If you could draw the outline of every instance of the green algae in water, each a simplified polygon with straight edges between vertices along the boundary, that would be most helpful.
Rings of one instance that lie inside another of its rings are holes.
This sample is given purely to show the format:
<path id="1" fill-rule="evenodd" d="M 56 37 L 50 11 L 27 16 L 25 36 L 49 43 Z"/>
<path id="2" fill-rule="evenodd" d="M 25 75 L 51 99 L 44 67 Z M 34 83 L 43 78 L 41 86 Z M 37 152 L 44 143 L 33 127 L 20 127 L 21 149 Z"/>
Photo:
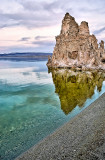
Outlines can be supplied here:
<path id="1" fill-rule="evenodd" d="M 19 62 L 5 61 L 1 61 L 0 72 L 0 159 L 5 160 L 9 159 L 13 159 L 31 147 L 50 134 L 81 111 L 101 95 L 105 90 L 105 86 L 103 82 L 104 80 L 104 73 L 88 73 L 76 72 L 65 70 L 56 70 L 49 74 L 47 69 L 45 61 L 39 62 Z"/>

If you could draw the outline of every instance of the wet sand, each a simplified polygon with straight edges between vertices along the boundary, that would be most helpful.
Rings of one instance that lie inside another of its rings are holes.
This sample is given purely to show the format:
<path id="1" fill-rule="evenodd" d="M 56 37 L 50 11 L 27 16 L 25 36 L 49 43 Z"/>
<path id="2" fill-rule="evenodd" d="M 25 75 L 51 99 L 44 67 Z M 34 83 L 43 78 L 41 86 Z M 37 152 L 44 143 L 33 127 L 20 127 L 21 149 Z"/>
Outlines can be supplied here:
<path id="1" fill-rule="evenodd" d="M 94 102 L 87 108 L 67 123 L 39 143 L 31 148 L 31 149 L 16 158 L 16 160 L 105 160 L 105 92 L 101 97 Z"/>

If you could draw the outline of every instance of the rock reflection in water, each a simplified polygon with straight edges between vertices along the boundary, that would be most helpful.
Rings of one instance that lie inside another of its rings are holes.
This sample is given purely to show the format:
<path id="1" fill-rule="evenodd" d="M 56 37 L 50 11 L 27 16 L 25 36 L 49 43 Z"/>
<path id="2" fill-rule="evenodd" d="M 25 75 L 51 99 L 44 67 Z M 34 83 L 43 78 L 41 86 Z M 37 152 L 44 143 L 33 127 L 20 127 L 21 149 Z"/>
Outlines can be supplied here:
<path id="1" fill-rule="evenodd" d="M 55 91 L 59 96 L 59 97 L 61 104 L 61 108 L 65 114 L 67 114 L 73 110 L 77 105 L 80 107 L 82 107 L 85 102 L 87 99 L 88 98 L 92 98 L 90 97 L 94 94 L 94 90 L 97 85 L 97 89 L 100 93 L 102 86 L 102 84 L 105 79 L 105 73 L 95 71 L 89 72 L 90 71 L 80 72 L 76 72 L 69 70 L 65 69 L 58 69 L 56 70 L 52 70 L 52 76 L 55 87 Z"/>

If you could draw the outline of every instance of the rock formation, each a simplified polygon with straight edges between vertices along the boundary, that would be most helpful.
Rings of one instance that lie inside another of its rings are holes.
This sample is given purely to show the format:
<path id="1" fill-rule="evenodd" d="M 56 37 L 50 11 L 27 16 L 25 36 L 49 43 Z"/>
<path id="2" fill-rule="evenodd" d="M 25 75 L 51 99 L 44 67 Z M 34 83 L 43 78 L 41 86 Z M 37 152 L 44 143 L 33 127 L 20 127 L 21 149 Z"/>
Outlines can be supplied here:
<path id="1" fill-rule="evenodd" d="M 91 98 L 94 93 L 95 88 L 97 85 L 97 89 L 99 93 L 100 92 L 102 87 L 102 84 L 105 79 L 105 73 L 96 71 L 90 71 L 92 72 L 87 71 L 81 72 L 79 71 L 75 72 L 69 69 L 56 69 L 52 70 L 52 77 L 55 87 L 55 91 L 58 95 L 60 100 L 61 106 L 61 108 L 65 114 L 67 114 L 73 110 L 76 106 L 82 107 L 88 98 Z"/>
<path id="2" fill-rule="evenodd" d="M 83 21 L 81 22 L 80 26 L 78 25 L 73 17 L 68 14 L 70 13 L 66 13 L 64 18 L 62 22 L 62 25 L 60 35 L 59 34 L 56 38 L 56 44 L 53 53 L 52 57 L 49 57 L 48 61 L 47 66 L 53 68 L 68 68 L 87 69 L 95 69 L 93 68 L 100 69 L 105 69 L 105 58 L 104 41 L 100 41 L 102 42 L 99 44 L 97 42 L 95 35 L 90 35 L 88 24 L 87 22 Z"/>

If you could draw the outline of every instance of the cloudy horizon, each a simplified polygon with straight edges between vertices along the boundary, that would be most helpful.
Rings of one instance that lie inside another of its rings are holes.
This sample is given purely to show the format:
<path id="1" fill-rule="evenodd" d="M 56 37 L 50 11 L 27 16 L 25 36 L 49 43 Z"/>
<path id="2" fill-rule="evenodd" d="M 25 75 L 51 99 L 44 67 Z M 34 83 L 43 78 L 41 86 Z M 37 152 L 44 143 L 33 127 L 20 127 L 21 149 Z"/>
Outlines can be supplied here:
<path id="1" fill-rule="evenodd" d="M 52 53 L 55 43 L 55 36 L 56 36 L 60 33 L 62 20 L 66 12 L 69 12 L 75 19 L 78 24 L 82 21 L 87 21 L 89 25 L 91 35 L 92 34 L 94 34 L 100 43 L 101 39 L 105 41 L 105 23 L 104 19 L 105 11 L 104 5 L 105 7 L 105 1 L 103 0 L 83 0 L 85 1 L 77 0 L 61 0 L 63 1 L 57 0 L 41 0 L 38 2 L 35 0 L 24 0 L 26 1 L 18 0 L 3 0 L 0 5 L 0 53 L 19 52 L 48 52 Z"/>

